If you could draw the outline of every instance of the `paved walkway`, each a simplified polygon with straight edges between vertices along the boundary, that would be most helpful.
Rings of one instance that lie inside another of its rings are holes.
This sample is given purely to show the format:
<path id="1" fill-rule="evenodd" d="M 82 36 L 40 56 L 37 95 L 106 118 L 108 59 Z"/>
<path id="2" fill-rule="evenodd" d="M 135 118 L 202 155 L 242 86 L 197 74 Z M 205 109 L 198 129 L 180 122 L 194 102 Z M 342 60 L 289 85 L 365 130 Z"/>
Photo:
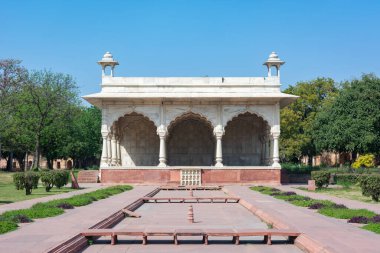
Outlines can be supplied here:
<path id="1" fill-rule="evenodd" d="M 0 252 L 25 253 L 45 252 L 49 249 L 65 241 L 85 229 L 86 229 L 131 203 L 140 197 L 147 194 L 156 188 L 155 186 L 136 186 L 133 190 L 124 192 L 113 196 L 103 200 L 97 201 L 89 205 L 68 210 L 63 214 L 56 217 L 41 219 L 29 224 L 25 224 L 17 230 L 0 236 Z"/>
<path id="2" fill-rule="evenodd" d="M 284 191 L 293 191 L 300 195 L 307 196 L 314 199 L 327 200 L 329 200 L 338 204 L 343 204 L 350 208 L 355 209 L 367 209 L 377 213 L 380 214 L 380 204 L 368 203 L 363 202 L 355 200 L 351 200 L 346 198 L 341 198 L 334 196 L 333 196 L 326 194 L 314 192 L 309 192 L 304 190 L 296 189 L 296 187 L 300 187 L 302 185 L 284 185 L 280 186 L 276 186 L 274 187 Z"/>
<path id="3" fill-rule="evenodd" d="M 38 198 L 22 201 L 12 203 L 8 204 L 0 205 L 0 214 L 6 211 L 13 210 L 28 208 L 32 206 L 37 203 L 50 201 L 51 200 L 57 199 L 68 198 L 76 195 L 94 191 L 100 188 L 105 187 L 100 184 L 81 184 L 80 186 L 84 188 L 85 189 L 70 192 Z"/>
<path id="4" fill-rule="evenodd" d="M 306 208 L 294 206 L 286 202 L 251 190 L 246 186 L 226 186 L 228 191 L 242 198 L 251 204 L 272 216 L 288 224 L 304 233 L 309 237 L 325 246 L 333 252 L 352 253 L 376 253 L 380 252 L 380 235 L 356 227 L 341 220 L 327 217 Z"/>

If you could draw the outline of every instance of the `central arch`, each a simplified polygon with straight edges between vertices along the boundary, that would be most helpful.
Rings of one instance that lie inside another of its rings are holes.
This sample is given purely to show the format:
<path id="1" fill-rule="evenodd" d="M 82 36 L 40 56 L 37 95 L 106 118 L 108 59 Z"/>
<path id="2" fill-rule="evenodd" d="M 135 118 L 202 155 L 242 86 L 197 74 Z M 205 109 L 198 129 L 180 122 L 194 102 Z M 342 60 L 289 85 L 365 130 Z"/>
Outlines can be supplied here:
<path id="1" fill-rule="evenodd" d="M 171 123 L 168 129 L 169 136 L 167 141 L 168 165 L 173 166 L 212 166 L 214 162 L 215 148 L 215 142 L 213 136 L 213 129 L 211 123 L 198 114 L 192 113 L 186 113 Z"/>

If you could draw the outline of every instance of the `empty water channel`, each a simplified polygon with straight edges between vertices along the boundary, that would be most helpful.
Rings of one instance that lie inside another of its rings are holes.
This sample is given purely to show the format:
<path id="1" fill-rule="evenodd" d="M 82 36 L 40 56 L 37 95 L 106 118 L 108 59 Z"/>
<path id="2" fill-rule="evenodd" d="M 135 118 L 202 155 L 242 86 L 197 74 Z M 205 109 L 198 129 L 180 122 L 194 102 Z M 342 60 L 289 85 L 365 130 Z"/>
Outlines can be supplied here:
<path id="1" fill-rule="evenodd" d="M 288 237 L 271 236 L 272 246 L 264 242 L 264 236 L 239 236 L 238 243 L 230 236 L 219 235 L 215 236 L 208 236 L 205 244 L 205 237 L 201 235 L 173 236 L 164 235 L 169 231 L 222 231 L 231 230 L 236 231 L 269 230 L 268 225 L 243 206 L 235 199 L 228 195 L 221 188 L 213 189 L 185 190 L 181 188 L 172 190 L 163 189 L 145 199 L 143 204 L 133 211 L 138 217 L 127 216 L 111 228 L 115 231 L 125 231 L 132 229 L 136 231 L 154 231 L 159 234 L 160 230 L 164 234 L 160 236 L 148 236 L 145 246 L 141 235 L 117 235 L 117 240 L 113 240 L 114 244 L 112 245 L 110 236 L 100 236 L 88 237 L 90 245 L 79 252 L 175 252 L 179 250 L 187 252 L 224 252 L 228 251 L 245 252 L 253 248 L 261 252 L 303 252 L 288 241 Z M 189 217 L 189 206 L 193 209 L 193 223 Z M 178 244 L 174 244 L 176 239 Z"/>

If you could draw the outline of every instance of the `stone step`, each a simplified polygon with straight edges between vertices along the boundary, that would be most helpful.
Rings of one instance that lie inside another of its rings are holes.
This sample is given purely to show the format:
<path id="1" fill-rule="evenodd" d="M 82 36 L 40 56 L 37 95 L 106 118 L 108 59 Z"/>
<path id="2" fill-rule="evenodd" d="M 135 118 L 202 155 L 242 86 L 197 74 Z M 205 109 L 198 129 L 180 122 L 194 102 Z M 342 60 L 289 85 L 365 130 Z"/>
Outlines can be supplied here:
<path id="1" fill-rule="evenodd" d="M 79 184 L 80 183 L 97 183 L 98 181 L 98 177 L 99 171 L 97 170 L 81 170 L 83 171 L 79 171 L 77 180 Z"/>

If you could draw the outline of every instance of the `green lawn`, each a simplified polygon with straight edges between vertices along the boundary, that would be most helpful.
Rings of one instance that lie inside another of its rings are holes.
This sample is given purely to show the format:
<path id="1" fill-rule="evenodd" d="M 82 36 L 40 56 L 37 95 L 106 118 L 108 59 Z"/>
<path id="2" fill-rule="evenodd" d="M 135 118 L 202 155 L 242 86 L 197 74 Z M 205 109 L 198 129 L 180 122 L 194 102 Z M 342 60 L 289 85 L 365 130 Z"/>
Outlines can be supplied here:
<path id="1" fill-rule="evenodd" d="M 353 185 L 354 186 L 346 187 L 342 187 L 326 188 L 318 189 L 314 192 L 319 193 L 321 193 L 333 196 L 355 200 L 364 202 L 369 203 L 379 203 L 372 200 L 371 197 L 367 197 L 362 195 L 361 189 L 359 186 Z M 299 189 L 307 191 L 308 190 L 304 187 L 300 187 L 297 189 Z"/>
<path id="2" fill-rule="evenodd" d="M 25 190 L 16 190 L 15 186 L 14 186 L 12 177 L 13 173 L 0 171 L 0 205 L 20 201 L 37 198 L 73 191 L 74 189 L 69 188 L 65 188 L 58 189 L 54 187 L 50 192 L 46 192 L 44 187 L 41 184 L 38 189 L 33 189 L 32 195 L 25 195 Z"/>

